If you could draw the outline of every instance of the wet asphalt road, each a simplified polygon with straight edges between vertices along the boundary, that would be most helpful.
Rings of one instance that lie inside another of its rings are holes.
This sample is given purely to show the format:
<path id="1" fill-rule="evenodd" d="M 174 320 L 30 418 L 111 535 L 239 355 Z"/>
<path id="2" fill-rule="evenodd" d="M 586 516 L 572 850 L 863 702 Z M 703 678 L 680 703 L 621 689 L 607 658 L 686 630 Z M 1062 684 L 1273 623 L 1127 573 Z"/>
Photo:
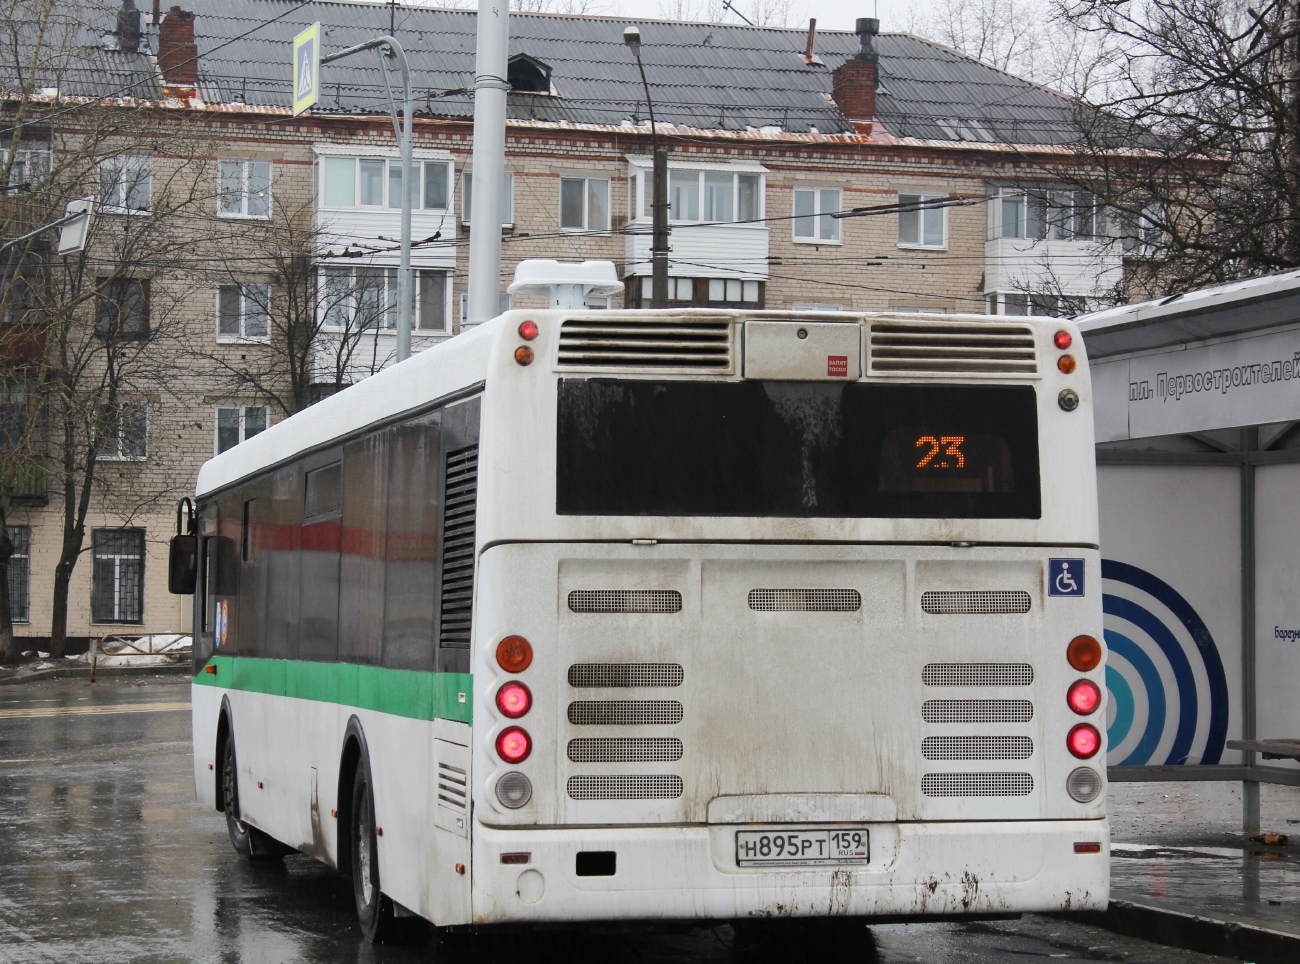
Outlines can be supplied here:
<path id="1" fill-rule="evenodd" d="M 1225 959 L 1173 950 L 1068 921 L 1031 916 L 1014 922 L 866 927 L 833 947 L 815 925 L 782 935 L 758 935 L 752 948 L 736 949 L 733 929 L 724 926 L 679 932 L 616 932 L 575 928 L 438 937 L 423 932 L 409 946 L 370 946 L 358 936 L 349 882 L 308 858 L 297 856 L 269 865 L 250 865 L 237 859 L 226 837 L 223 817 L 195 804 L 190 764 L 188 682 L 184 677 L 155 677 L 146 682 L 65 680 L 0 686 L 0 961 L 9 962 L 313 962 L 566 962 L 735 962 L 765 961 L 924 962 L 1131 961 L 1137 964 L 1208 964 Z"/>

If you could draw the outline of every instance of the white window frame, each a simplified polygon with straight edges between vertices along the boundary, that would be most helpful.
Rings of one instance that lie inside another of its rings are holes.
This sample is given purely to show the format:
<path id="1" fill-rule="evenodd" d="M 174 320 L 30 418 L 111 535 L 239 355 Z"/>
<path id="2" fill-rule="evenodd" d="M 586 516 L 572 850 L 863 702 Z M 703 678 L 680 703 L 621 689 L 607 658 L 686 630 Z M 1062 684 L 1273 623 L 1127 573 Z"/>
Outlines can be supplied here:
<path id="1" fill-rule="evenodd" d="M 730 170 L 713 167 L 698 168 L 683 166 L 673 166 L 669 168 L 668 181 L 669 222 L 677 224 L 748 224 L 752 222 L 761 222 L 764 216 L 766 185 L 765 173 L 749 170 Z M 731 181 L 731 219 L 719 220 L 706 217 L 706 201 L 705 182 L 708 175 L 729 177 Z M 696 218 L 681 218 L 672 216 L 671 194 L 674 175 L 696 175 L 695 202 Z M 757 211 L 754 219 L 740 219 L 740 178 L 744 176 L 756 177 L 758 181 L 756 197 Z M 645 198 L 638 198 L 638 214 L 646 209 Z M 652 176 L 646 176 L 642 181 L 648 185 L 652 182 Z M 651 190 L 648 186 L 642 194 Z"/>
<path id="2" fill-rule="evenodd" d="M 919 209 L 908 212 L 898 212 L 898 234 L 897 247 L 901 249 L 943 251 L 948 249 L 948 227 L 947 207 L 941 208 Z M 951 196 L 946 193 L 937 193 L 917 191 L 900 191 L 898 195 L 898 204 L 903 204 L 942 200 Z M 942 243 L 926 243 L 925 238 L 925 225 L 926 215 L 937 213 L 941 220 Z M 917 241 L 905 241 L 902 236 L 903 230 L 903 218 L 905 213 L 917 216 Z"/>
<path id="3" fill-rule="evenodd" d="M 8 525 L 10 539 L 14 550 L 11 558 L 9 570 L 9 589 L 11 608 L 11 621 L 15 624 L 28 624 L 31 620 L 30 604 L 31 600 L 30 586 L 31 582 L 31 527 L 27 525 Z M 15 574 L 20 568 L 22 572 L 21 581 L 15 580 Z M 21 600 L 21 607 L 14 607 L 15 600 Z"/>
<path id="4" fill-rule="evenodd" d="M 50 175 L 52 168 L 52 149 L 47 145 L 42 146 L 21 146 L 15 150 L 9 168 L 9 186 L 12 193 L 29 193 L 34 185 Z M 35 177 L 30 174 L 34 161 L 39 169 Z M 26 191 L 20 192 L 16 190 L 23 183 L 27 184 Z"/>
<path id="5" fill-rule="evenodd" d="M 99 186 L 97 207 L 100 213 L 127 215 L 148 215 L 152 208 L 152 155 L 124 154 L 101 160 L 98 165 Z M 127 207 L 132 189 L 139 190 L 143 184 L 144 207 Z M 114 191 L 113 198 L 108 194 Z"/>
<path id="6" fill-rule="evenodd" d="M 95 624 L 133 624 L 138 625 L 144 622 L 146 596 L 144 582 L 147 551 L 147 540 L 144 529 L 136 527 L 125 527 L 121 530 L 105 527 L 92 530 L 92 594 L 91 621 Z M 112 588 L 113 592 L 113 616 L 108 619 L 96 619 L 93 606 L 95 590 L 95 570 L 98 562 L 112 560 L 113 566 Z M 139 561 L 139 619 L 127 619 L 122 616 L 123 561 Z M 132 552 L 100 553 L 96 541 L 97 534 L 103 531 L 123 531 L 140 534 L 140 545 L 138 553 Z"/>
<path id="7" fill-rule="evenodd" d="M 803 194 L 812 194 L 814 207 L 812 215 L 797 215 L 792 218 L 792 235 L 794 243 L 820 245 L 843 245 L 843 232 L 840 219 L 828 218 L 829 214 L 836 213 L 843 209 L 843 189 L 833 186 L 799 185 L 792 190 L 792 214 L 798 210 L 798 195 Z M 823 210 L 823 192 L 834 191 L 836 195 L 835 211 L 830 212 Z M 799 232 L 800 226 L 810 220 L 813 227 L 813 236 L 801 236 Z M 836 237 L 832 238 L 823 237 L 822 232 L 827 225 L 834 225 Z"/>
<path id="8" fill-rule="evenodd" d="M 612 184 L 611 179 L 607 177 L 560 176 L 560 211 L 559 222 L 561 232 L 599 232 L 606 233 L 610 231 L 611 214 Z M 582 224 L 578 226 L 566 226 L 563 222 L 563 192 L 565 182 L 580 182 L 582 186 Z M 590 201 L 591 182 L 602 182 L 605 186 L 605 218 L 603 224 L 591 224 Z"/>
<path id="9" fill-rule="evenodd" d="M 218 216 L 225 219 L 242 219 L 265 220 L 271 218 L 273 165 L 270 160 L 242 158 L 221 158 L 218 162 L 218 191 L 217 204 Z M 249 189 L 255 166 L 265 165 L 265 213 L 249 213 L 250 201 L 257 195 Z M 233 192 L 227 194 L 223 188 L 227 166 L 239 165 L 238 175 L 241 186 L 237 195 Z M 225 209 L 226 199 L 237 197 L 239 210 L 234 211 Z"/>
<path id="10" fill-rule="evenodd" d="M 256 283 L 230 283 L 217 286 L 214 295 L 214 304 L 217 344 L 267 344 L 270 340 L 269 284 Z M 239 299 L 238 316 L 239 334 L 222 333 L 221 328 L 221 297 L 223 290 L 237 289 Z M 250 303 L 257 306 L 259 297 L 264 308 L 266 331 L 265 335 L 251 335 L 247 334 L 248 307 Z M 250 294 L 250 290 L 256 290 L 256 294 Z"/>
<path id="11" fill-rule="evenodd" d="M 749 279 L 710 278 L 708 282 L 708 303 L 749 305 L 756 307 L 760 302 L 762 291 L 759 280 Z M 737 294 L 740 296 L 732 299 L 731 294 Z M 753 297 L 747 297 L 752 293 Z"/>
<path id="12" fill-rule="evenodd" d="M 392 265 L 362 265 L 358 266 L 327 266 L 322 268 L 318 280 L 318 296 L 322 320 L 321 330 L 325 332 L 375 332 L 376 326 L 372 324 L 363 325 L 357 322 L 359 285 L 357 279 L 359 270 L 384 271 L 383 286 L 379 297 L 384 306 L 382 318 L 377 328 L 380 333 L 396 332 L 397 325 L 397 267 Z M 447 269 L 419 268 L 412 271 L 414 303 L 412 321 L 412 335 L 416 337 L 446 335 L 451 334 L 452 282 L 453 271 Z M 419 287 L 421 276 L 426 273 L 444 275 L 443 314 L 443 328 L 421 328 Z M 338 276 L 346 273 L 349 279 L 345 310 L 348 320 L 344 325 L 331 323 L 328 316 L 328 273 Z"/>
<path id="13" fill-rule="evenodd" d="M 270 422 L 269 409 L 268 405 L 250 405 L 228 404 L 216 406 L 214 412 L 214 439 L 213 452 L 214 456 L 235 447 L 271 427 Z M 229 448 L 224 450 L 220 448 L 221 413 L 232 411 L 237 412 L 238 428 L 238 440 Z M 250 411 L 261 411 L 263 418 L 263 428 L 250 435 L 247 432 L 247 422 Z"/>
<path id="14" fill-rule="evenodd" d="M 504 172 L 502 191 L 502 212 L 503 218 L 501 228 L 506 229 L 514 228 L 513 189 L 513 172 Z M 462 174 L 461 197 L 461 223 L 466 226 L 470 226 L 472 170 L 464 170 Z"/>
<path id="15" fill-rule="evenodd" d="M 401 159 L 384 155 L 361 153 L 356 154 L 328 153 L 317 156 L 317 196 L 320 208 L 335 211 L 400 212 L 400 199 L 392 199 L 393 170 L 401 171 Z M 412 165 L 416 183 L 412 198 L 412 212 L 447 213 L 452 205 L 454 166 L 450 157 L 415 158 Z M 326 199 L 326 168 L 330 160 L 350 161 L 352 165 L 352 204 L 331 204 Z M 381 200 L 379 204 L 360 204 L 361 191 L 360 172 L 362 161 L 379 161 L 385 164 L 381 180 Z M 425 164 L 435 164 L 443 167 L 446 176 L 445 193 L 447 205 L 439 207 L 425 207 Z"/>
<path id="16" fill-rule="evenodd" d="M 100 448 L 96 456 L 97 460 L 116 462 L 142 462 L 148 460 L 148 443 L 150 424 L 150 405 L 146 402 L 117 402 L 116 434 L 110 438 L 100 438 Z M 141 438 L 142 450 L 139 454 L 123 454 L 123 444 L 125 438 L 122 428 L 124 421 L 120 414 L 127 409 L 143 414 L 144 431 Z M 106 447 L 111 440 L 113 446 L 111 450 Z"/>

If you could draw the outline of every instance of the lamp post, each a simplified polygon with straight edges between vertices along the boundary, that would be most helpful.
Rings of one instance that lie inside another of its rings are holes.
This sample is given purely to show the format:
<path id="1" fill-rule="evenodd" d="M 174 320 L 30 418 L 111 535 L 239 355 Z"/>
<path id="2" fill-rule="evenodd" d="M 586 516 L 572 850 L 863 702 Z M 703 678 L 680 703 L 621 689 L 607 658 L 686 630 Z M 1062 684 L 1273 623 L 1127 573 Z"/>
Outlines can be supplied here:
<path id="1" fill-rule="evenodd" d="M 640 53 L 641 41 L 639 29 L 631 26 L 625 29 L 623 36 L 624 42 L 632 52 L 636 60 L 642 82 L 649 114 L 653 160 L 652 181 L 652 293 L 650 308 L 668 307 L 668 242 L 667 151 L 659 148 L 652 101 Z"/>
<path id="2" fill-rule="evenodd" d="M 411 261 L 413 166 L 413 143 L 412 139 L 413 99 L 408 62 L 402 46 L 392 36 L 382 36 L 321 58 L 322 65 L 368 49 L 383 47 L 396 59 L 403 82 L 403 125 L 399 127 L 395 108 L 392 113 L 394 130 L 399 140 L 402 168 L 400 243 L 398 286 L 397 362 L 401 362 L 410 356 L 413 309 L 413 291 Z M 383 69 L 381 59 L 381 67 L 387 87 L 387 73 Z M 389 92 L 391 108 L 391 88 Z"/>

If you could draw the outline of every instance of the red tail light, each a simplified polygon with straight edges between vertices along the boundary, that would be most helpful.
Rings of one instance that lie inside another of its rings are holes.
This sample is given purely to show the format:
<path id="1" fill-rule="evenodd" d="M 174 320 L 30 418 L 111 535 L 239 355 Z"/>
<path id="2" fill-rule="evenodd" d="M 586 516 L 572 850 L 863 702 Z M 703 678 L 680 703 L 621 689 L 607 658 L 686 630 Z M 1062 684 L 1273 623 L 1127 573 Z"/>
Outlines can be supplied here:
<path id="1" fill-rule="evenodd" d="M 1072 336 L 1068 331 L 1062 330 L 1058 330 L 1054 336 L 1054 344 L 1058 349 L 1063 350 L 1070 348 L 1072 341 Z"/>
<path id="2" fill-rule="evenodd" d="M 1088 723 L 1081 723 L 1071 729 L 1067 737 L 1067 745 L 1069 750 L 1076 758 L 1083 759 L 1091 758 L 1099 751 L 1101 744 L 1101 735 L 1097 728 Z"/>
<path id="3" fill-rule="evenodd" d="M 496 705 L 501 714 L 512 719 L 520 718 L 528 712 L 531 707 L 531 692 L 523 683 L 516 681 L 511 681 L 502 686 L 496 693 Z"/>
<path id="4" fill-rule="evenodd" d="M 1089 715 L 1097 709 L 1101 701 L 1101 693 L 1099 687 L 1090 680 L 1077 680 L 1069 689 L 1067 695 L 1067 702 L 1071 710 L 1079 715 Z"/>
<path id="5" fill-rule="evenodd" d="M 531 320 L 526 320 L 519 325 L 518 332 L 521 338 L 525 340 L 530 341 L 536 338 L 539 330 L 537 324 Z"/>
<path id="6" fill-rule="evenodd" d="M 496 750 L 499 757 L 507 763 L 517 764 L 527 759 L 531 752 L 531 737 L 522 727 L 512 726 L 501 731 L 496 740 Z"/>

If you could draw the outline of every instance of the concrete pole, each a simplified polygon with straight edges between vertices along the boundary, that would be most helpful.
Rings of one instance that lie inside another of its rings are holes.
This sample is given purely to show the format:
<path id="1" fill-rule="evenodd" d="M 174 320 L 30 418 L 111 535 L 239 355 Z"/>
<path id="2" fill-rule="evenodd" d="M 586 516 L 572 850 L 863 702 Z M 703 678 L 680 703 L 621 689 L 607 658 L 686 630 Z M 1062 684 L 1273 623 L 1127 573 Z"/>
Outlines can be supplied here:
<path id="1" fill-rule="evenodd" d="M 502 215 L 501 202 L 504 178 L 508 43 L 509 35 L 509 0 L 480 0 L 477 15 L 477 41 L 474 92 L 473 165 L 473 187 L 471 201 L 467 322 L 472 325 L 484 322 L 498 315 L 502 243 L 501 234 Z"/>

